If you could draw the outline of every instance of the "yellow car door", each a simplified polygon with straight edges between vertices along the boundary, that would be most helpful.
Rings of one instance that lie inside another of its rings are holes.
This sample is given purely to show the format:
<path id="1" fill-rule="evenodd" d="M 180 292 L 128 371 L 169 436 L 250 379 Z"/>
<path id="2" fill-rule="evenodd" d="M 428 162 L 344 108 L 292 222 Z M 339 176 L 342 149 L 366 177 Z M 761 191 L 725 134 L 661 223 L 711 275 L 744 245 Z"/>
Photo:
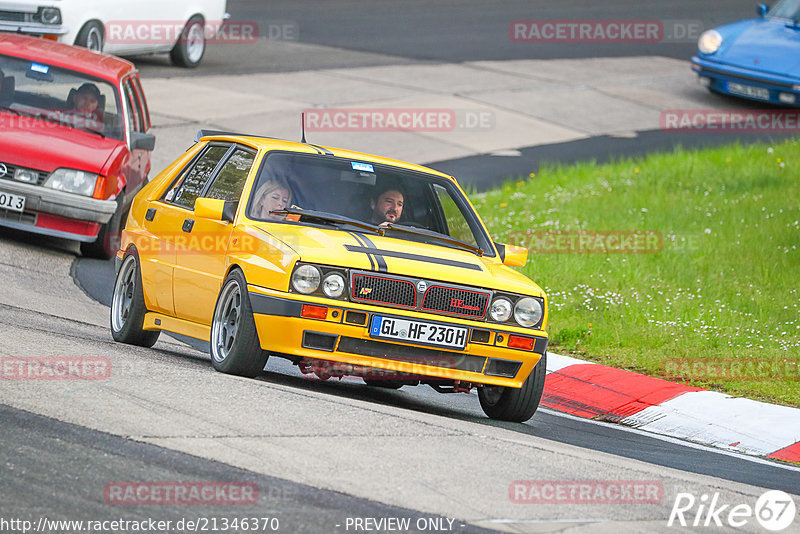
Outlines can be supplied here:
<path id="1" fill-rule="evenodd" d="M 234 144 L 216 167 L 210 180 L 201 193 L 200 197 L 223 200 L 229 205 L 226 220 L 215 220 L 199 216 L 193 210 L 181 224 L 181 236 L 176 253 L 176 266 L 173 279 L 173 287 L 176 317 L 205 325 L 210 325 L 215 304 L 227 267 L 226 253 L 233 226 L 234 207 L 238 202 L 246 180 L 253 166 L 256 151 Z"/>

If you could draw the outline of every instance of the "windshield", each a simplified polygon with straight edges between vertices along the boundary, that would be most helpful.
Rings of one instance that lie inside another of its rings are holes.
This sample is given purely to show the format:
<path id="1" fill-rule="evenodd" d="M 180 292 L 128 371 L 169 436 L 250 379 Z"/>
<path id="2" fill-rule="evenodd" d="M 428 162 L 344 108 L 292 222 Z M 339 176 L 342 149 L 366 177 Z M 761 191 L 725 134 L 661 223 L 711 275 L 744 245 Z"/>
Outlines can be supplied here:
<path id="1" fill-rule="evenodd" d="M 461 248 L 457 242 L 466 243 L 490 256 L 494 254 L 490 240 L 461 192 L 449 181 L 435 176 L 390 166 L 320 155 L 273 152 L 268 155 L 252 190 L 247 209 L 248 216 L 256 220 L 332 226 L 353 231 L 377 230 L 389 237 L 428 243 L 451 248 Z M 306 216 L 296 213 L 301 210 L 315 212 Z M 274 212 L 287 209 L 291 213 Z M 407 230 L 410 228 L 423 230 L 418 232 Z M 452 239 L 441 239 L 444 235 Z"/>
<path id="2" fill-rule="evenodd" d="M 22 116 L 28 116 L 89 132 L 100 136 L 124 139 L 123 121 L 115 88 L 110 83 L 90 77 L 81 73 L 55 67 L 43 63 L 0 55 L 0 68 L 3 77 L 0 83 L 0 107 Z"/>
<path id="3" fill-rule="evenodd" d="M 768 16 L 778 18 L 792 20 L 796 20 L 800 19 L 800 0 L 781 0 L 769 11 Z"/>

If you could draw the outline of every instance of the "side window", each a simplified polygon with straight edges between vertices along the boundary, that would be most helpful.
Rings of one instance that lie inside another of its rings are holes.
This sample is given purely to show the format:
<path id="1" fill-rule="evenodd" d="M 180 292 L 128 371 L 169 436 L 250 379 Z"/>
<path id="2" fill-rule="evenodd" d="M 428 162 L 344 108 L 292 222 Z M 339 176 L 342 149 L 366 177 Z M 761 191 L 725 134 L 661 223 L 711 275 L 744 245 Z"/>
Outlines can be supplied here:
<path id="1" fill-rule="evenodd" d="M 129 127 L 131 131 L 144 132 L 144 124 L 141 111 L 138 100 L 132 85 L 130 79 L 124 81 L 125 104 L 129 114 Z"/>
<path id="2" fill-rule="evenodd" d="M 138 96 L 137 100 L 139 104 L 142 114 L 144 131 L 148 131 L 151 126 L 148 106 L 147 105 L 143 90 L 141 86 L 140 81 L 137 75 L 134 75 L 131 79 Z"/>
<path id="3" fill-rule="evenodd" d="M 207 148 L 202 156 L 197 160 L 193 166 L 183 173 L 182 177 L 178 183 L 166 193 L 165 200 L 188 209 L 193 210 L 195 201 L 201 194 L 217 165 L 229 149 L 227 145 L 218 145 Z"/>
<path id="4" fill-rule="evenodd" d="M 452 237 L 477 246 L 475 242 L 475 237 L 459 207 L 451 196 L 447 189 L 437 184 L 433 184 L 433 189 L 440 204 L 444 218 L 446 227 L 442 233 L 446 233 Z"/>
<path id="5" fill-rule="evenodd" d="M 220 199 L 227 201 L 239 201 L 243 187 L 255 159 L 255 153 L 240 148 L 235 150 L 231 157 L 227 160 L 207 192 L 204 196 L 209 198 Z"/>

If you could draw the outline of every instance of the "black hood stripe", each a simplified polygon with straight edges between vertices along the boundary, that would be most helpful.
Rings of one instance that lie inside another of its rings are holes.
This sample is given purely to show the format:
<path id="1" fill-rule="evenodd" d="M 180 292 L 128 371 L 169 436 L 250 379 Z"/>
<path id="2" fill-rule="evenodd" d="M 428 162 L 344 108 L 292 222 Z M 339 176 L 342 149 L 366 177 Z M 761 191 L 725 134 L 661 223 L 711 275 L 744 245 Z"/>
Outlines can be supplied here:
<path id="1" fill-rule="evenodd" d="M 473 270 L 483 271 L 480 265 L 441 258 L 440 258 L 407 253 L 384 250 L 373 248 L 367 248 L 350 245 L 344 245 L 347 250 L 353 252 L 361 252 L 367 254 L 376 254 L 376 257 L 382 258 L 383 256 L 394 257 L 411 260 Z"/>
<path id="2" fill-rule="evenodd" d="M 383 273 L 388 272 L 387 265 L 383 255 L 377 252 L 372 252 L 372 254 L 375 258 L 378 266 L 378 271 Z M 371 240 L 365 235 L 361 234 L 360 236 L 363 241 L 370 250 L 378 251 L 379 250 Z"/>

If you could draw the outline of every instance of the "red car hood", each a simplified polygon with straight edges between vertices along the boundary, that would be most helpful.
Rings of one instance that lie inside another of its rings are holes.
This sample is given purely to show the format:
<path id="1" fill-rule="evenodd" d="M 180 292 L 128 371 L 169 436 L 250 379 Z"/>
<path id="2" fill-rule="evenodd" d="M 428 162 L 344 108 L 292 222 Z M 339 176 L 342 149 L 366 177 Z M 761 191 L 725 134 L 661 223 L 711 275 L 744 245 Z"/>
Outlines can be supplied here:
<path id="1" fill-rule="evenodd" d="M 10 113 L 1 112 L 0 120 L 0 162 L 47 172 L 51 172 L 60 167 L 76 169 L 94 173 L 103 174 L 103 167 L 116 148 L 125 144 L 121 140 L 103 137 L 54 123 Z"/>

